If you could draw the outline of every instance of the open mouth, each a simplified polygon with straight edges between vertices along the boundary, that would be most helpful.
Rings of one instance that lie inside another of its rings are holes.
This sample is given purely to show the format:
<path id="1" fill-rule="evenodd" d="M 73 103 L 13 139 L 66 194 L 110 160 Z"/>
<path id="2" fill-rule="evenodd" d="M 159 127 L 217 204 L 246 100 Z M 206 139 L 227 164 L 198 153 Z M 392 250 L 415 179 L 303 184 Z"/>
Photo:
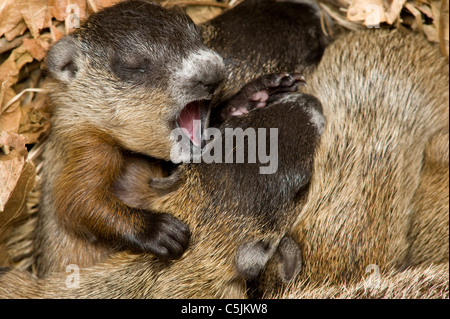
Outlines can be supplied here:
<path id="1" fill-rule="evenodd" d="M 202 138 L 202 127 L 206 114 L 207 106 L 209 102 L 208 100 L 199 100 L 197 101 L 193 101 L 187 104 L 182 110 L 179 115 L 177 122 L 178 125 L 186 136 L 190 139 L 193 145 L 200 147 Z"/>

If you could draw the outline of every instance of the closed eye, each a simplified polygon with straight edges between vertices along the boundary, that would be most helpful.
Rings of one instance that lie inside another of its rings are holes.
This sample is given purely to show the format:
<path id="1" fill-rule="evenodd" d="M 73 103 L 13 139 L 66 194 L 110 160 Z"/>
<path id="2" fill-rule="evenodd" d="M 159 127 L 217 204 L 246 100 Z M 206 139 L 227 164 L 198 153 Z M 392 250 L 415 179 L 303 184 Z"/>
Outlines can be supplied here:
<path id="1" fill-rule="evenodd" d="M 117 55 L 112 58 L 111 63 L 111 68 L 114 73 L 125 80 L 130 80 L 135 79 L 136 75 L 148 73 L 150 69 L 150 60 L 144 57 L 131 53 L 126 53 L 125 56 L 121 56 L 117 54 Z"/>
<path id="2" fill-rule="evenodd" d="M 122 66 L 122 68 L 124 71 L 135 72 L 145 73 L 148 69 L 147 67 L 130 67 Z"/>
<path id="3" fill-rule="evenodd" d="M 137 71 L 144 72 L 149 68 L 149 64 L 150 64 L 148 60 L 144 58 L 135 57 L 135 58 L 122 59 L 118 61 L 119 65 L 119 67 L 125 70 L 129 70 L 135 72 Z"/>

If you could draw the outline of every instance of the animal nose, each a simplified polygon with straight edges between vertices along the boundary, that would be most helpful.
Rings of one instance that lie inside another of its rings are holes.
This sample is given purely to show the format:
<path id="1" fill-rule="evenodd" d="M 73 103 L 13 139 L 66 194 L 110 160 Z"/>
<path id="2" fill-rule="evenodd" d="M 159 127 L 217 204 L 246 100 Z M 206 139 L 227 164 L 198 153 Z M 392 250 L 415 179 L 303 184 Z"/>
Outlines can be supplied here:
<path id="1" fill-rule="evenodd" d="M 203 86 L 203 87 L 206 92 L 211 95 L 215 93 L 221 82 L 221 79 L 216 81 L 210 82 L 205 82 L 203 81 L 199 83 Z"/>
<path id="2" fill-rule="evenodd" d="M 185 92 L 190 98 L 199 99 L 210 99 L 217 89 L 225 77 L 225 66 L 221 57 L 213 51 L 206 49 L 201 49 L 192 53 L 182 60 L 182 66 L 174 75 L 176 82 L 183 83 L 182 87 Z"/>

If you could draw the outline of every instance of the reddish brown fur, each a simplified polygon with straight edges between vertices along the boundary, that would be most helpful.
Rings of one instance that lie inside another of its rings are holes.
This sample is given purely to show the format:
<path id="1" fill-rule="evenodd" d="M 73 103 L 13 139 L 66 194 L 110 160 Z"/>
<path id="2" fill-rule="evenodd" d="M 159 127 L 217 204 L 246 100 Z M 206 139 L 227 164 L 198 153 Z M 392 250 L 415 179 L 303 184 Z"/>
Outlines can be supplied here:
<path id="1" fill-rule="evenodd" d="M 96 234 L 107 240 L 116 240 L 117 233 L 124 234 L 134 231 L 138 232 L 143 228 L 141 215 L 142 211 L 130 208 L 114 196 L 112 192 L 112 185 L 119 176 L 124 162 L 121 150 L 111 136 L 98 129 L 90 127 L 81 128 L 83 135 L 76 134 L 64 136 L 64 140 L 71 141 L 67 154 L 67 159 L 64 168 L 56 182 L 58 186 L 53 191 L 53 195 L 56 211 L 61 222 L 70 231 L 87 238 L 93 235 L 87 231 L 88 227 Z"/>
<path id="2" fill-rule="evenodd" d="M 152 212 L 128 207 L 114 195 L 112 185 L 120 174 L 127 153 L 135 152 L 161 160 L 170 159 L 170 150 L 174 143 L 170 135 L 183 108 L 192 101 L 210 99 L 223 76 L 223 63 L 221 57 L 203 45 L 199 32 L 191 20 L 179 10 L 168 10 L 150 1 L 127 1 L 93 14 L 78 30 L 55 43 L 49 51 L 46 62 L 50 80 L 47 87 L 54 110 L 52 120 L 52 130 L 45 147 L 43 177 L 43 192 L 35 242 L 37 273 L 42 277 L 52 272 L 64 270 L 67 264 L 89 265 L 101 260 L 113 250 L 122 249 L 150 252 L 163 259 L 179 258 L 189 243 L 189 229 L 184 223 L 163 212 Z M 116 32 L 125 29 L 129 32 Z"/>
<path id="3" fill-rule="evenodd" d="M 255 163 L 233 164 L 221 163 L 181 165 L 175 172 L 181 180 L 180 187 L 171 191 L 170 183 L 165 195 L 158 196 L 156 200 L 149 190 L 149 181 L 152 177 L 147 162 L 136 157 L 128 163 L 114 188 L 115 192 L 126 205 L 139 206 L 149 210 L 169 212 L 189 225 L 193 233 L 190 247 L 179 261 L 162 263 L 150 254 L 134 255 L 127 253 L 115 254 L 109 259 L 90 268 L 77 265 L 81 268 L 79 289 L 66 286 L 63 273 L 53 273 L 37 282 L 30 278 L 18 293 L 10 291 L 9 282 L 17 274 L 13 272 L 0 278 L 3 291 L 13 296 L 38 296 L 45 297 L 55 295 L 62 297 L 108 297 L 187 298 L 216 297 L 240 298 L 245 297 L 245 277 L 254 274 L 252 262 L 262 254 L 267 254 L 268 258 L 292 221 L 293 206 L 303 198 L 308 186 L 313 155 L 323 127 L 320 103 L 312 96 L 296 93 L 284 101 L 278 93 L 278 100 L 268 107 L 253 111 L 241 117 L 230 117 L 220 129 L 240 127 L 278 128 L 280 140 L 285 141 L 294 133 L 296 152 L 292 152 L 292 144 L 283 142 L 278 144 L 279 166 L 275 174 L 259 174 L 259 165 Z M 240 259 L 236 258 L 238 249 L 244 244 L 256 242 L 262 245 L 251 246 L 239 253 Z M 260 268 L 255 269 L 259 273 L 267 259 L 263 256 Z M 291 272 L 295 271 L 295 265 L 289 265 L 287 269 Z M 211 178 L 211 174 L 216 174 L 216 178 Z M 256 204 L 253 195 L 259 200 Z M 121 278 L 111 280 L 106 278 Z"/>

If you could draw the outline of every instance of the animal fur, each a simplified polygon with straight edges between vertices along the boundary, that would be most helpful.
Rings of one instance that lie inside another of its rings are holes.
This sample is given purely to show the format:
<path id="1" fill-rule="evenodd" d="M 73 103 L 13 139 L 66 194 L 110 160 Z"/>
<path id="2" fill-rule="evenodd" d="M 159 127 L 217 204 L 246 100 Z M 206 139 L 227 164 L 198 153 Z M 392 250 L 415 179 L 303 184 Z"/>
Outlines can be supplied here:
<path id="1" fill-rule="evenodd" d="M 444 130 L 443 132 L 435 135 L 426 145 L 423 165 L 419 185 L 415 192 L 410 210 L 411 216 L 407 235 L 408 245 L 409 245 L 404 263 L 405 267 L 424 265 L 426 266 L 432 263 L 444 263 L 448 264 L 449 260 L 449 132 Z"/>
<path id="2" fill-rule="evenodd" d="M 226 100 L 238 92 L 242 86 L 265 74 L 284 72 L 297 72 L 301 74 L 305 74 L 315 67 L 320 60 L 325 48 L 332 39 L 323 32 L 321 19 L 328 19 L 321 11 L 317 3 L 313 0 L 289 0 L 285 1 L 269 0 L 246 0 L 213 19 L 201 25 L 202 34 L 205 44 L 223 57 L 226 70 L 224 85 L 226 89 L 219 92 L 218 97 Z"/>
<path id="3" fill-rule="evenodd" d="M 169 140 L 171 124 L 183 107 L 193 100 L 210 98 L 213 89 L 218 85 L 224 74 L 222 60 L 202 44 L 197 30 L 186 16 L 177 11 L 167 11 L 151 3 L 137 2 L 126 2 L 92 16 L 79 30 L 54 45 L 49 53 L 47 64 L 53 80 L 48 88 L 55 110 L 52 120 L 53 128 L 45 149 L 43 196 L 37 231 L 35 258 L 38 276 L 45 276 L 53 271 L 62 271 L 67 264 L 90 265 L 103 260 L 115 251 L 126 249 L 151 252 L 164 259 L 179 258 L 187 247 L 190 233 L 185 224 L 166 212 L 144 210 L 126 205 L 114 193 L 113 187 L 133 152 L 167 161 L 173 141 Z M 253 41 L 251 34 L 254 29 L 265 28 L 259 21 L 273 18 L 276 11 L 282 28 L 296 26 L 289 34 L 291 39 L 305 42 L 303 50 L 289 48 L 283 38 L 275 43 L 268 37 L 270 47 L 281 45 L 292 54 L 283 61 L 294 59 L 290 64 L 275 63 L 272 52 L 254 51 L 254 57 L 234 55 L 242 61 L 238 65 L 227 60 L 226 67 L 228 77 L 215 100 L 223 101 L 232 96 L 245 83 L 258 77 L 266 70 L 303 70 L 319 60 L 326 41 L 319 29 L 319 19 L 316 12 L 306 4 L 282 3 L 267 0 L 259 3 L 247 1 L 221 17 L 203 26 L 203 35 L 211 33 L 207 44 L 215 49 L 235 36 L 228 28 L 230 20 L 243 18 L 254 8 L 258 8 L 259 19 L 251 19 L 254 28 L 248 32 L 245 41 Z M 292 13 L 305 17 L 294 23 Z M 250 69 L 245 62 L 254 58 L 255 62 Z M 230 52 L 222 52 L 224 57 L 233 59 Z M 157 171 L 159 166 L 154 161 L 153 170 Z M 265 70 L 258 67 L 267 61 Z"/>
<path id="4" fill-rule="evenodd" d="M 400 272 L 393 270 L 383 273 L 376 277 L 371 278 L 367 276 L 359 281 L 351 284 L 333 285 L 327 282 L 323 283 L 307 284 L 302 285 L 297 283 L 290 286 L 281 292 L 268 294 L 264 298 L 289 299 L 449 299 L 449 282 L 448 277 L 449 269 L 448 264 L 432 265 L 425 267 L 414 267 Z"/>
<path id="5" fill-rule="evenodd" d="M 145 211 L 128 207 L 113 194 L 112 185 L 119 176 L 128 153 L 133 152 L 164 160 L 170 159 L 170 150 L 174 142 L 170 138 L 171 131 L 184 108 L 193 101 L 209 99 L 223 77 L 223 62 L 219 56 L 204 46 L 197 28 L 185 14 L 178 10 L 168 10 L 155 3 L 140 1 L 127 1 L 92 15 L 82 27 L 53 45 L 47 57 L 47 65 L 51 80 L 48 86 L 49 96 L 54 107 L 51 132 L 44 151 L 43 194 L 36 235 L 36 268 L 39 276 L 44 276 L 54 271 L 63 271 L 67 264 L 90 265 L 102 260 L 113 251 L 127 249 L 150 252 L 163 259 L 179 258 L 187 247 L 190 234 L 187 226 L 169 214 L 157 211 Z"/>
<path id="6" fill-rule="evenodd" d="M 264 296 L 281 297 L 409 298 L 448 297 L 448 180 L 438 168 L 449 159 L 447 154 L 432 146 L 439 137 L 448 133 L 448 66 L 435 48 L 417 35 L 401 35 L 396 31 L 369 30 L 339 39 L 327 50 L 318 70 L 307 80 L 312 92 L 322 100 L 328 123 L 315 161 L 311 189 L 304 206 L 298 208 L 298 224 L 293 233 L 295 240 L 302 246 L 303 266 L 299 280 L 291 284 L 289 289 L 274 295 L 267 289 Z M 82 278 L 89 278 L 89 284 L 81 283 L 81 289 L 69 290 L 63 284 L 67 274 L 61 274 L 44 281 L 31 280 L 28 274 L 11 272 L 1 277 L 1 288 L 6 296 L 52 296 L 52 292 L 64 292 L 58 296 L 122 297 L 147 296 L 171 297 L 243 297 L 243 279 L 236 280 L 232 257 L 227 249 L 222 246 L 224 238 L 212 238 L 210 233 L 203 235 L 201 225 L 193 230 L 193 247 L 180 260 L 172 264 L 156 286 L 149 269 L 160 269 L 161 263 L 152 257 L 119 254 L 107 263 L 82 272 Z M 361 278 L 365 278 L 367 265 L 379 265 L 381 277 L 379 289 L 368 291 Z M 225 230 L 239 242 L 246 242 L 249 238 L 242 238 L 247 229 L 244 221 L 242 230 Z M 107 279 L 111 274 L 116 278 L 125 278 L 129 285 L 125 291 Z M 209 251 L 195 248 L 198 241 L 217 252 L 217 258 L 211 265 Z M 438 195 L 432 206 L 423 202 L 429 194 Z M 22 293 L 16 291 L 18 277 L 23 281 L 25 288 Z M 190 258 L 197 261 L 194 274 L 187 266 Z M 439 161 L 429 164 L 428 154 L 438 154 Z M 427 223 L 435 212 L 440 217 L 435 225 Z M 128 281 L 130 271 L 138 275 L 139 281 Z M 444 189 L 442 197 L 433 189 Z M 217 246 L 212 247 L 210 240 L 217 240 Z M 214 269 L 218 270 L 217 278 L 210 272 Z M 216 227 L 220 227 L 223 220 L 218 218 Z M 426 266 L 441 261 L 442 265 Z M 429 175 L 427 165 L 433 166 Z M 255 231 L 250 226 L 248 235 Z M 422 216 L 430 216 L 422 221 Z"/>
<path id="7" fill-rule="evenodd" d="M 145 198 L 149 177 L 148 162 L 135 157 L 128 167 L 116 188 L 117 196 L 130 206 L 137 205 L 168 212 L 188 224 L 192 232 L 191 245 L 184 255 L 177 261 L 162 261 L 149 254 L 117 253 L 107 260 L 89 268 L 80 267 L 79 286 L 75 288 L 67 283 L 70 273 L 56 272 L 42 279 L 33 278 L 30 274 L 11 271 L 0 277 L 0 295 L 10 298 L 53 298 L 201 298 L 246 298 L 246 287 L 245 280 L 248 272 L 244 264 L 237 259 L 238 249 L 247 243 L 262 242 L 262 246 L 275 247 L 283 236 L 290 223 L 294 221 L 295 205 L 303 200 L 309 184 L 312 160 L 323 126 L 317 126 L 316 118 L 321 112 L 320 102 L 312 96 L 299 93 L 287 93 L 289 98 L 280 97 L 264 108 L 259 108 L 239 117 L 230 117 L 222 126 L 222 132 L 227 128 L 278 128 L 279 143 L 278 148 L 279 159 L 278 170 L 275 174 L 259 174 L 259 163 L 236 163 L 186 164 L 179 167 L 181 186 L 155 200 L 152 196 Z M 249 254 L 264 252 L 264 248 L 250 249 L 239 256 L 251 261 Z M 295 138 L 294 146 L 288 142 Z M 16 289 L 19 282 L 21 289 Z M 211 179 L 213 173 L 217 178 Z"/>
<path id="8" fill-rule="evenodd" d="M 448 169 L 449 87 L 448 66 L 438 50 L 417 34 L 402 34 L 398 31 L 368 30 L 350 34 L 337 40 L 326 49 L 322 60 L 317 69 L 307 81 L 311 92 L 323 102 L 327 125 L 314 161 L 314 171 L 306 203 L 298 209 L 297 223 L 290 235 L 301 245 L 303 260 L 301 274 L 292 289 L 310 294 L 309 284 L 327 283 L 336 287 L 337 292 L 343 284 L 361 288 L 357 283 L 364 277 L 368 266 L 376 265 L 382 274 L 388 274 L 392 269 L 400 270 L 419 265 L 423 267 L 438 263 L 448 264 Z M 405 285 L 405 291 L 385 296 L 416 296 L 422 293 L 410 291 L 411 286 Z M 407 276 L 421 276 L 421 271 L 411 270 Z M 270 282 L 274 276 L 267 275 L 263 282 Z M 437 277 L 446 279 L 448 292 L 448 274 Z M 396 282 L 397 277 L 386 276 Z"/>

